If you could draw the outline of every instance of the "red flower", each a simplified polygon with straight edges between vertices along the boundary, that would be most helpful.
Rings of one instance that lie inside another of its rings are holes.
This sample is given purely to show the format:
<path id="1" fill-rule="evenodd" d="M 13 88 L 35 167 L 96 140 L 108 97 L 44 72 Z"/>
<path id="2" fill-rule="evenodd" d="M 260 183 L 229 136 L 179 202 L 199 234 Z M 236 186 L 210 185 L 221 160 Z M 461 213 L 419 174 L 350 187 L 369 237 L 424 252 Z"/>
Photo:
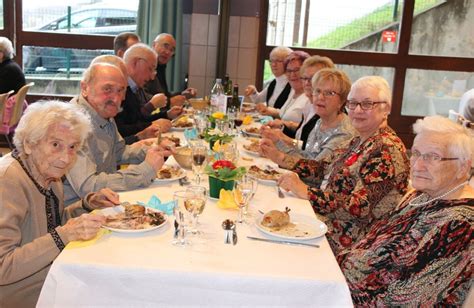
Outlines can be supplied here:
<path id="1" fill-rule="evenodd" d="M 347 247 L 351 246 L 352 240 L 349 236 L 345 235 L 341 235 L 339 238 L 339 240 L 342 246 Z"/>
<path id="2" fill-rule="evenodd" d="M 212 167 L 214 170 L 218 170 L 224 168 L 228 168 L 231 170 L 235 169 L 236 168 L 234 164 L 230 161 L 226 160 L 217 160 L 217 161 L 213 163 Z"/>

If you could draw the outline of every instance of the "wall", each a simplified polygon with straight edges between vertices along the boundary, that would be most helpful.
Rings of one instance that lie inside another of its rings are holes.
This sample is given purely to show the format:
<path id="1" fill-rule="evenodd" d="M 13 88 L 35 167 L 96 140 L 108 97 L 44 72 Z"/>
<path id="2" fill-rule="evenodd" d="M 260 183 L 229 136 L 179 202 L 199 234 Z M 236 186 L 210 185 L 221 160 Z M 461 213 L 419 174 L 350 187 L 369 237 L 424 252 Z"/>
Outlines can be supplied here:
<path id="1" fill-rule="evenodd" d="M 217 12 L 218 0 L 194 0 L 192 4 L 192 13 L 190 17 L 189 60 L 189 86 L 193 87 L 198 89 L 198 96 L 208 96 L 215 79 L 218 33 L 218 17 Z M 239 83 L 239 92 L 243 94 L 243 89 L 249 84 L 255 84 L 255 79 L 258 44 L 259 22 L 259 14 L 260 0 L 231 0 L 231 12 L 229 28 L 227 63 L 227 72 L 233 82 Z"/>

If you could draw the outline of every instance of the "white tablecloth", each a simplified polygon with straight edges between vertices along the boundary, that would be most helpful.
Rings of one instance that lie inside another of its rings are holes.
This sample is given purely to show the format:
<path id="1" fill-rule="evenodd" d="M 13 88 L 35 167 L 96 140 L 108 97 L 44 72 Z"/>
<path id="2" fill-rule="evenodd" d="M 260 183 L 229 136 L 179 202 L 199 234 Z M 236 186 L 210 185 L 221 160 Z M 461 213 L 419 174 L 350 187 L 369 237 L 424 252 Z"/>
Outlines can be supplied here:
<path id="1" fill-rule="evenodd" d="M 267 237 L 252 224 L 237 225 L 239 239 L 236 246 L 224 244 L 224 232 L 220 224 L 225 218 L 236 219 L 238 211 L 218 209 L 214 200 L 209 200 L 200 219 L 203 238 L 191 238 L 193 245 L 184 248 L 172 246 L 174 217 L 170 217 L 166 225 L 158 230 L 139 234 L 110 233 L 104 236 L 91 246 L 64 250 L 53 263 L 42 290 L 37 307 L 144 307 L 192 305 L 199 306 L 352 306 L 348 287 L 325 237 L 310 241 L 319 244 L 320 248 L 284 245 L 247 240 L 246 235 Z M 289 196 L 283 199 L 278 198 L 275 186 L 260 184 L 250 206 L 252 211 L 291 208 L 293 213 L 314 216 L 309 202 Z M 121 193 L 121 201 L 147 201 L 154 193 L 164 201 L 170 201 L 174 191 L 182 189 L 177 182 L 157 183 L 146 189 Z M 258 158 L 246 164 L 263 164 L 268 162 Z M 171 158 L 168 164 L 175 164 Z"/>

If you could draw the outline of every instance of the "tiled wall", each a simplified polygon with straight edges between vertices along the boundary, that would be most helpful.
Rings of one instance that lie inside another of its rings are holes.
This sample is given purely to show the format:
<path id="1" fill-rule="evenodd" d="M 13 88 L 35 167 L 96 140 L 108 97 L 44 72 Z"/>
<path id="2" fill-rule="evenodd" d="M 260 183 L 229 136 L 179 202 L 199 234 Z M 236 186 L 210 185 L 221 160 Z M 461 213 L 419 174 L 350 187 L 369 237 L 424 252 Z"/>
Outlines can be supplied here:
<path id="1" fill-rule="evenodd" d="M 189 86 L 196 88 L 198 91 L 198 96 L 203 96 L 208 95 L 215 80 L 218 33 L 218 16 L 210 14 L 201 14 L 193 13 L 191 16 L 191 27 L 189 53 Z M 227 62 L 227 72 L 230 76 L 231 81 L 239 83 L 239 91 L 241 95 L 248 84 L 255 84 L 258 33 L 259 19 L 256 17 L 230 16 Z"/>

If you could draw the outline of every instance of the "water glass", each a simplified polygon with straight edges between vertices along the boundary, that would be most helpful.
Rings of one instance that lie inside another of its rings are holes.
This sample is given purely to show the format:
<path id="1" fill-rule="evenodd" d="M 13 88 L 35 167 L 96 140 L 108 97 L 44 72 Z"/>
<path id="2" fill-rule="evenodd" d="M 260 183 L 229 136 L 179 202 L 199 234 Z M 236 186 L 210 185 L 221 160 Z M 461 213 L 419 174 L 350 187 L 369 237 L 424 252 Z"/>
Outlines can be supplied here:
<path id="1" fill-rule="evenodd" d="M 194 234 L 200 234 L 200 231 L 198 229 L 198 218 L 202 213 L 205 207 L 206 202 L 207 198 L 207 191 L 206 187 L 202 186 L 192 185 L 187 188 L 186 191 L 191 194 L 191 199 L 188 201 L 186 209 L 192 213 L 193 217 L 193 221 L 192 226 L 190 231 Z"/>
<path id="2" fill-rule="evenodd" d="M 192 146 L 191 151 L 192 149 L 192 166 L 193 172 L 195 176 L 195 181 L 198 186 L 200 184 L 201 176 L 207 164 L 208 158 L 208 147 L 206 146 L 202 143 L 197 143 Z"/>
<path id="3" fill-rule="evenodd" d="M 183 247 L 187 246 L 191 244 L 186 237 L 186 227 L 188 224 L 189 218 L 188 220 L 189 215 L 186 209 L 186 200 L 192 195 L 186 191 L 177 191 L 173 194 L 174 208 L 173 210 L 175 218 L 175 235 L 172 244 L 178 246 Z"/>
<path id="4" fill-rule="evenodd" d="M 237 221 L 239 223 L 244 223 L 244 209 L 248 204 L 254 193 L 254 189 L 256 180 L 252 177 L 244 176 L 241 180 L 236 180 L 234 183 L 233 196 L 235 201 L 239 208 L 239 213 Z"/>

